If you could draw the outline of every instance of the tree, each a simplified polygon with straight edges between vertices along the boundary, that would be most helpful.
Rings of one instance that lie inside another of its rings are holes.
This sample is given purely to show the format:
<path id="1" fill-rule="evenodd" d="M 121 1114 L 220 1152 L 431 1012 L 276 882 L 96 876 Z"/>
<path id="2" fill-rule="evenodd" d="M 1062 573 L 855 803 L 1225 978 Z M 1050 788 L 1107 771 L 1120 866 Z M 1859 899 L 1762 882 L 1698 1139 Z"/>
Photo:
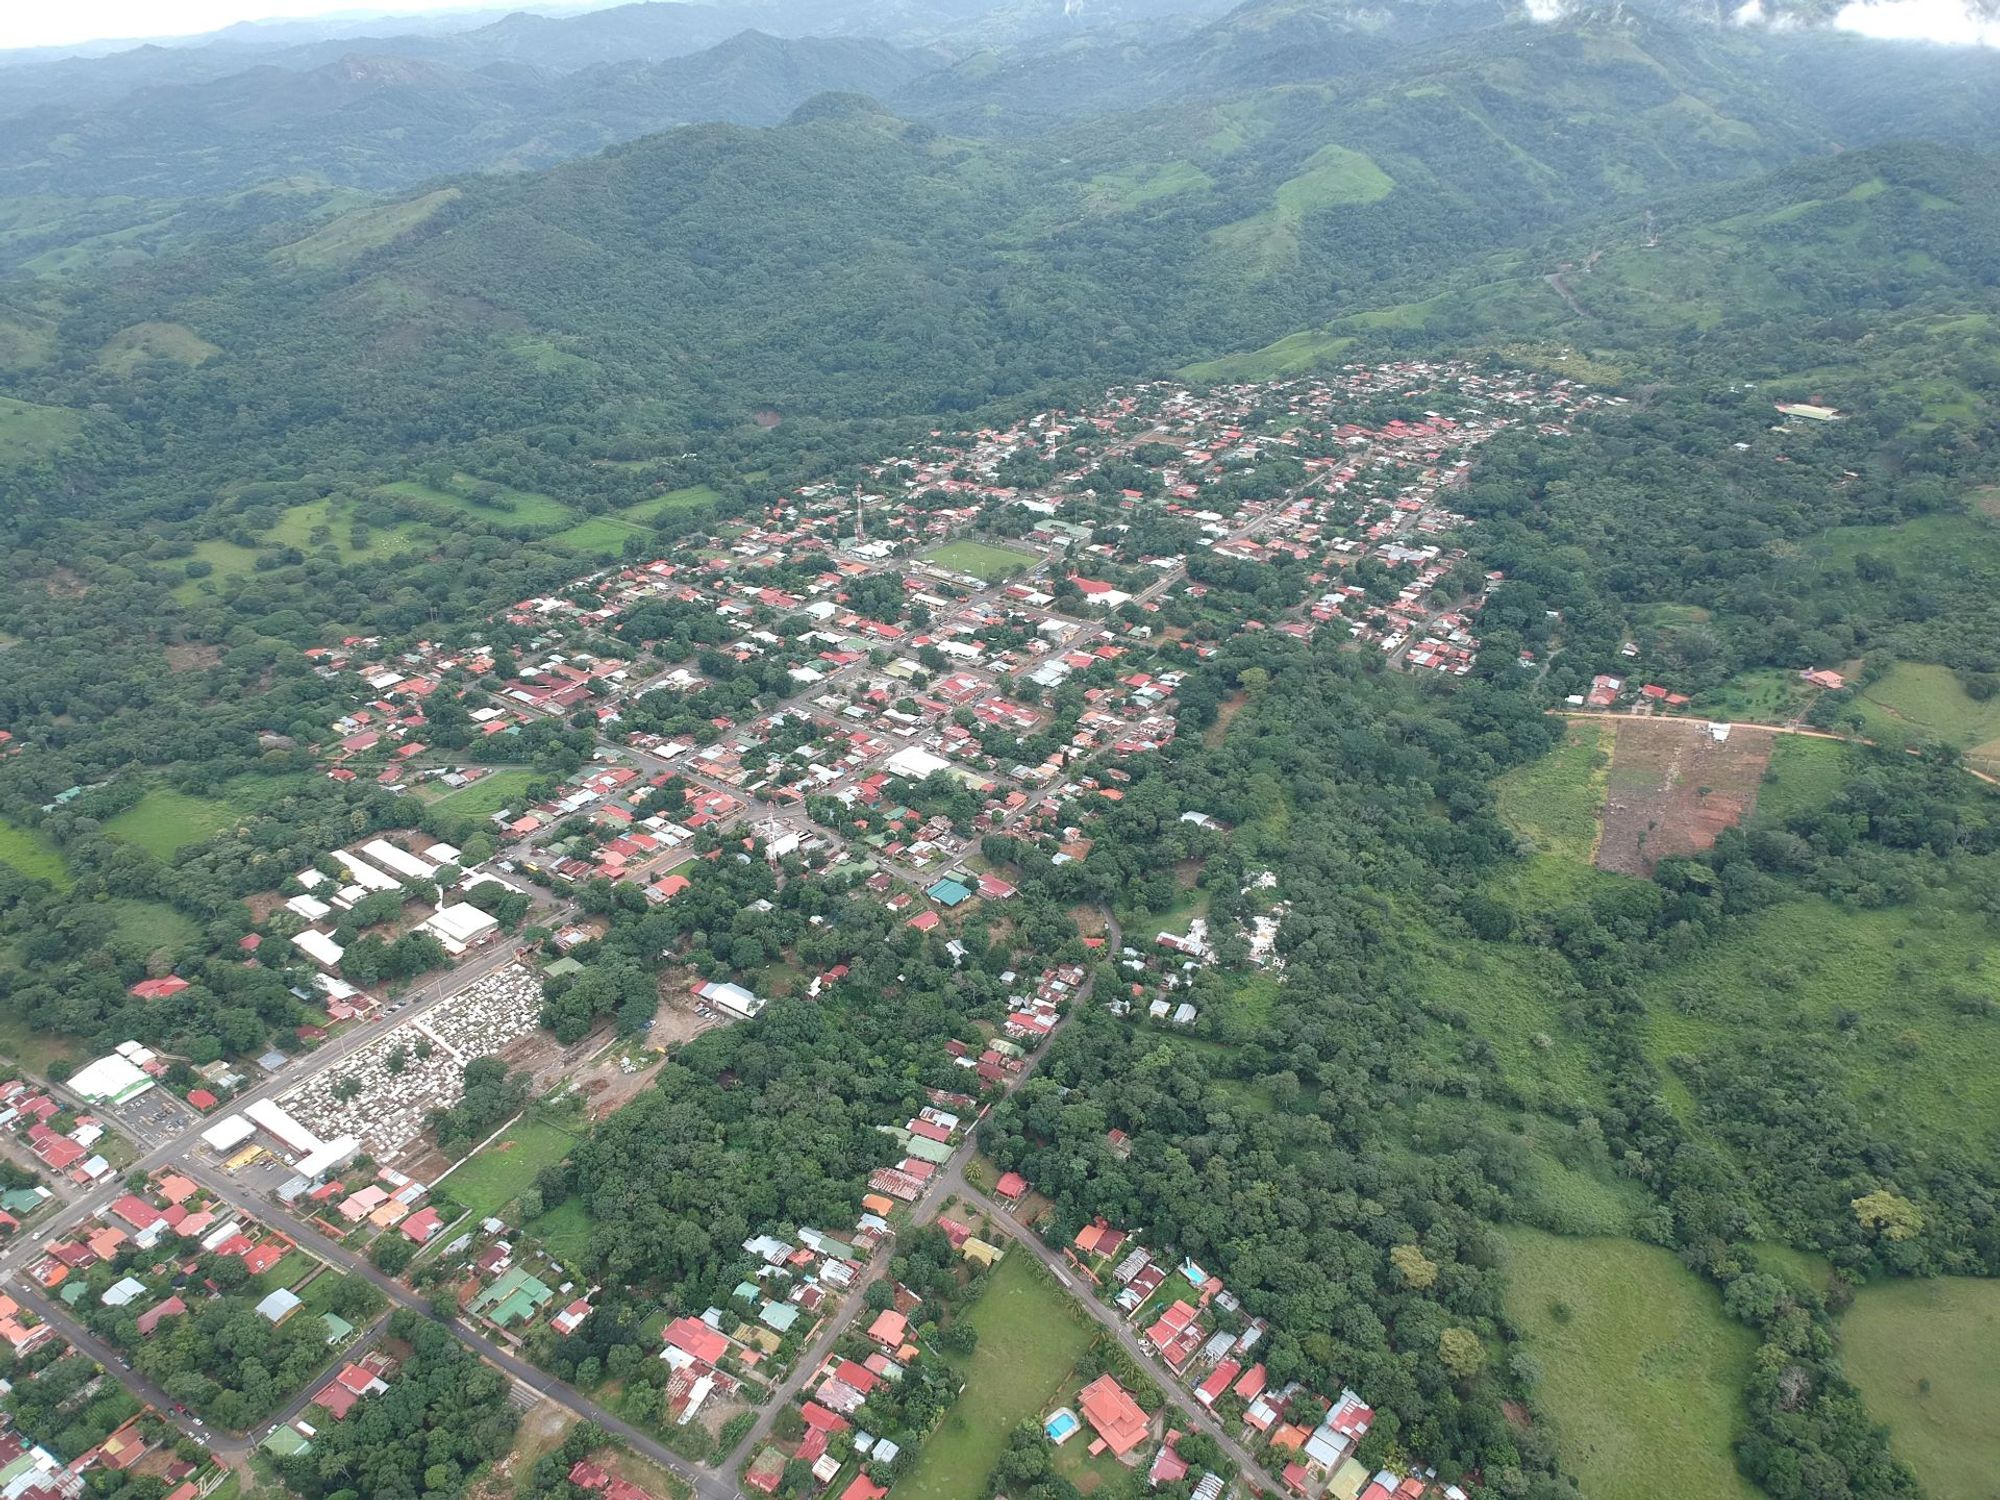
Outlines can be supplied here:
<path id="1" fill-rule="evenodd" d="M 1485 1347 L 1475 1332 L 1464 1327 L 1453 1327 L 1442 1330 L 1438 1342 L 1439 1359 L 1454 1377 L 1461 1380 L 1468 1379 L 1479 1371 L 1485 1363 L 1486 1353 Z"/>
<path id="2" fill-rule="evenodd" d="M 1422 1291 L 1434 1286 L 1438 1276 L 1438 1268 L 1415 1244 L 1394 1246 L 1390 1252 L 1390 1259 L 1404 1285 L 1414 1290 Z"/>

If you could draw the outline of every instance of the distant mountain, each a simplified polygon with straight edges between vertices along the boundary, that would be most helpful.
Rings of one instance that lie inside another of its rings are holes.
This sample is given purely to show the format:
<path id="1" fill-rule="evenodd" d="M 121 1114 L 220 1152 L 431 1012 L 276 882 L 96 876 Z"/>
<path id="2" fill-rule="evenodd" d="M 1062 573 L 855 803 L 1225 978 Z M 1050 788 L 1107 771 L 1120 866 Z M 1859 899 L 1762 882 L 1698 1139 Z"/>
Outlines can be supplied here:
<path id="1" fill-rule="evenodd" d="M 1685 188 L 1746 177 L 1848 145 L 1826 126 L 1838 100 L 1802 109 L 1760 39 L 1636 18 L 1592 18 L 1551 26 L 1505 25 L 1416 45 L 1364 77 L 1287 85 L 1079 123 L 1021 140 L 955 138 L 852 97 L 814 99 L 777 130 L 706 124 L 648 137 L 540 174 L 467 180 L 399 206 L 363 208 L 249 268 L 220 252 L 79 294 L 105 329 L 175 322 L 222 350 L 199 371 L 231 413 L 261 408 L 267 386 L 370 444 L 410 441 L 442 420 L 476 428 L 463 370 L 519 423 L 544 382 L 590 386 L 606 423 L 733 424 L 761 405 L 831 419 L 968 408 L 1051 382 L 1162 370 L 1365 311 L 1396 286 L 1438 284 L 1474 258 L 1625 208 L 1634 213 Z"/>
<path id="2" fill-rule="evenodd" d="M 409 57 L 351 54 L 302 73 L 267 64 L 208 82 L 143 89 L 117 104 L 72 111 L 44 108 L 16 118 L 0 134 L 0 195 L 172 199 L 233 193 L 278 178 L 307 176 L 337 187 L 391 188 L 441 174 L 544 166 L 632 138 L 698 120 L 774 124 L 814 93 L 840 89 L 887 95 L 940 64 L 937 57 L 866 39 L 783 39 L 746 31 L 696 55 L 655 63 L 608 64 L 564 74 L 522 63 L 489 63 L 475 70 Z"/>

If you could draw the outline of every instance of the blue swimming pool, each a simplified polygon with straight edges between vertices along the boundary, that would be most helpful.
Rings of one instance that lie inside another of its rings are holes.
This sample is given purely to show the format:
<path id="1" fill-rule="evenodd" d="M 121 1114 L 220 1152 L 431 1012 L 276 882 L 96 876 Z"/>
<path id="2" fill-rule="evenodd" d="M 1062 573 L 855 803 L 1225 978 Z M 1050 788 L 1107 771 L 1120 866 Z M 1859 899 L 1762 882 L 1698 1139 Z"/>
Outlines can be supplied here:
<path id="1" fill-rule="evenodd" d="M 1059 1445 L 1076 1432 L 1080 1424 L 1075 1414 L 1067 1408 L 1058 1410 L 1046 1419 L 1044 1426 L 1047 1437 L 1053 1442 Z"/>

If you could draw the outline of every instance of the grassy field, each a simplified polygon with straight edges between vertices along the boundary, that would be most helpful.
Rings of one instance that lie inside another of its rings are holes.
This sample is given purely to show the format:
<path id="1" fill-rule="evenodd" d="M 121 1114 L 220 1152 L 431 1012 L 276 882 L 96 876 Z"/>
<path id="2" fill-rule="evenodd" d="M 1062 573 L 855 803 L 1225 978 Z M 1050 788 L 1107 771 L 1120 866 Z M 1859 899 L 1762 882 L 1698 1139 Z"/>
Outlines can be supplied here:
<path id="1" fill-rule="evenodd" d="M 1759 1492 L 1736 1472 L 1731 1446 L 1754 1340 L 1750 1331 L 1726 1320 L 1718 1296 L 1665 1250 L 1615 1238 L 1568 1239 L 1511 1227 L 1502 1232 L 1508 1251 L 1506 1309 L 1544 1373 L 1535 1393 L 1565 1466 L 1594 1500 L 1658 1500 L 1663 1475 L 1672 1475 L 1671 1491 L 1723 1500 L 1756 1500 Z"/>
<path id="2" fill-rule="evenodd" d="M 1491 880 L 1494 895 L 1517 910 L 1549 909 L 1575 901 L 1598 876 L 1591 864 L 1601 832 L 1601 816 L 1611 764 L 1614 730 L 1608 722 L 1576 721 L 1567 724 L 1563 740 L 1548 756 L 1506 772 L 1495 786 L 1501 819 L 1528 845 L 1525 859 L 1497 870 Z"/>
<path id="3" fill-rule="evenodd" d="M 534 772 L 523 769 L 495 771 L 468 786 L 451 791 L 434 804 L 437 810 L 453 816 L 484 820 L 503 809 L 520 807 L 527 787 L 536 779 Z"/>
<path id="4" fill-rule="evenodd" d="M 40 832 L 0 819 L 0 863 L 5 863 L 28 878 L 41 879 L 66 889 L 70 882 L 65 860 L 59 849 Z"/>
<path id="5" fill-rule="evenodd" d="M 557 528 L 573 520 L 572 512 L 560 502 L 546 495 L 497 486 L 501 498 L 512 503 L 512 509 L 503 509 L 477 504 L 463 496 L 448 491 L 433 489 L 417 481 L 399 481 L 381 487 L 378 493 L 393 497 L 413 499 L 500 525 Z M 476 483 L 470 475 L 454 475 L 454 483 Z"/>
<path id="6" fill-rule="evenodd" d="M 229 803 L 190 795 L 168 787 L 154 787 L 141 800 L 104 823 L 106 831 L 144 848 L 163 860 L 170 859 L 179 848 L 208 839 L 225 828 L 233 827 L 243 815 Z"/>
<path id="7" fill-rule="evenodd" d="M 66 409 L 34 404 L 0 396 L 0 462 L 24 461 L 54 453 L 80 434 L 83 424 L 82 415 Z"/>
<path id="8" fill-rule="evenodd" d="M 1794 901 L 1739 918 L 1724 940 L 1640 984 L 1650 1015 L 1651 1051 L 1662 1064 L 1675 1054 L 1702 1055 L 1781 1030 L 1795 1038 L 1824 1042 L 1825 1066 L 1867 1124 L 1891 1138 L 1927 1147 L 1955 1146 L 1986 1154 L 2000 1129 L 2000 1029 L 1983 1016 L 1963 1014 L 1958 1004 L 1966 995 L 2000 1002 L 2000 975 L 1989 962 L 1992 938 L 1981 920 L 1950 909 L 1943 895 L 1920 908 L 1845 910 L 1817 897 Z"/>
<path id="9" fill-rule="evenodd" d="M 551 536 L 551 540 L 573 547 L 582 552 L 620 554 L 627 540 L 648 535 L 646 528 L 612 516 L 593 516 Z"/>
<path id="10" fill-rule="evenodd" d="M 572 1268 L 580 1268 L 585 1264 L 591 1243 L 592 1223 L 581 1202 L 573 1197 L 556 1208 L 538 1217 L 524 1227 L 527 1234 L 537 1240 L 556 1258 Z"/>
<path id="11" fill-rule="evenodd" d="M 1738 674 L 1716 692 L 1702 695 L 1698 707 L 1712 718 L 1762 723 L 1785 723 L 1804 714 L 1818 692 L 1801 681 L 1794 672 L 1777 669 L 1755 669 Z"/>
<path id="12" fill-rule="evenodd" d="M 99 366 L 122 377 L 129 374 L 143 361 L 156 358 L 169 360 L 192 368 L 222 352 L 219 347 L 205 340 L 183 324 L 171 322 L 142 322 L 123 329 L 108 340 L 99 356 Z"/>
<path id="13" fill-rule="evenodd" d="M 1015 550 L 968 539 L 961 539 L 949 543 L 928 555 L 927 560 L 939 566 L 990 582 L 1024 571 L 1036 561 L 1032 555 Z"/>
<path id="14" fill-rule="evenodd" d="M 978 1500 L 1010 1434 L 1022 1423 L 1049 1411 L 1070 1372 L 1092 1341 L 1092 1330 L 1081 1312 L 1031 1258 L 1017 1250 L 1009 1254 L 991 1275 L 985 1294 L 964 1315 L 979 1332 L 976 1353 L 961 1363 L 966 1388 L 925 1445 L 915 1467 L 897 1486 L 898 1500 Z"/>
<path id="15" fill-rule="evenodd" d="M 15 1010 L 0 1007 L 0 1054 L 35 1072 L 45 1073 L 49 1063 L 58 1059 L 74 1061 L 79 1055 L 79 1045 L 71 1039 L 31 1027 L 25 1017 Z"/>
<path id="16" fill-rule="evenodd" d="M 1418 994 L 1466 1015 L 1475 1034 L 1492 1045 L 1500 1069 L 1531 1103 L 1560 1111 L 1601 1108 L 1603 1084 L 1591 1069 L 1589 1049 L 1563 1017 L 1563 998 L 1570 983 L 1561 960 L 1548 952 L 1518 944 L 1444 941 L 1413 935 L 1402 959 Z M 1437 1044 L 1455 1051 L 1465 1033 L 1439 1032 Z"/>
<path id="17" fill-rule="evenodd" d="M 1982 759 L 2000 759 L 2000 698 L 1981 703 L 1968 696 L 1952 669 L 1938 665 L 1900 662 L 1861 692 L 1858 702 L 1872 735 L 1911 735 L 1940 740 Z"/>
<path id="18" fill-rule="evenodd" d="M 1841 1322 L 1845 1373 L 1863 1395 L 1875 1417 L 1890 1426 L 1893 1451 L 1913 1468 L 1932 1500 L 1992 1500 L 2000 1464 L 2000 1328 L 2000 1281 L 1949 1278 L 1929 1281 L 1902 1281 L 1863 1288 Z"/>
<path id="19" fill-rule="evenodd" d="M 369 251 L 384 246 L 460 196 L 457 188 L 444 188 L 404 201 L 359 208 L 333 219 L 304 238 L 271 251 L 271 259 L 295 268 L 323 269 L 346 264 Z"/>
<path id="20" fill-rule="evenodd" d="M 165 903 L 133 898 L 116 898 L 104 904 L 115 914 L 115 939 L 135 951 L 148 954 L 163 949 L 173 953 L 184 952 L 194 946 L 200 936 L 200 929 L 194 921 Z"/>
<path id="21" fill-rule="evenodd" d="M 1796 735 L 1775 736 L 1771 761 L 1767 767 L 1750 826 L 1781 826 L 1790 816 L 1822 807 L 1838 792 L 1853 768 L 1855 752 L 1846 744 Z"/>
<path id="22" fill-rule="evenodd" d="M 1085 189 L 1085 202 L 1094 211 L 1104 213 L 1126 211 L 1160 199 L 1194 191 L 1205 191 L 1213 185 L 1211 178 L 1191 161 L 1178 160 L 1166 163 L 1145 163 L 1120 172 L 1101 174 L 1091 179 Z"/>
<path id="23" fill-rule="evenodd" d="M 1262 348 L 1191 364 L 1180 372 L 1185 379 L 1200 382 L 1254 381 L 1285 378 L 1308 372 L 1340 357 L 1356 342 L 1353 338 L 1309 329 L 1287 335 Z"/>
<path id="24" fill-rule="evenodd" d="M 481 1217 L 495 1216 L 533 1182 L 541 1170 L 562 1160 L 577 1144 L 577 1138 L 568 1131 L 547 1122 L 523 1119 L 501 1138 L 456 1169 L 444 1180 L 448 1195 Z"/>
<path id="25" fill-rule="evenodd" d="M 1573 1168 L 1538 1150 L 1531 1158 L 1531 1171 L 1514 1196 L 1520 1218 L 1552 1233 L 1576 1236 L 1622 1236 L 1628 1233 L 1637 1214 L 1646 1206 L 1646 1195 L 1632 1180 L 1612 1177 L 1608 1168 L 1592 1171 Z"/>

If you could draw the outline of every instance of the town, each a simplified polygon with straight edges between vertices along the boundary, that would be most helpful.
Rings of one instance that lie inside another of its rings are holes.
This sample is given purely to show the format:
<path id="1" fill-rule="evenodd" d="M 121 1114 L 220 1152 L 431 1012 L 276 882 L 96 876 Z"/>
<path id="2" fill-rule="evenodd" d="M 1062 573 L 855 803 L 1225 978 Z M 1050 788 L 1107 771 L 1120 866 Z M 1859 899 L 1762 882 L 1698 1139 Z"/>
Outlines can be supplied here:
<path id="1" fill-rule="evenodd" d="M 1453 494 L 1483 441 L 1523 423 L 1553 442 L 1598 398 L 1573 380 L 1416 360 L 1203 392 L 1164 382 L 1114 390 L 1094 407 L 931 440 L 724 527 L 413 641 L 349 636 L 306 653 L 352 700 L 318 748 L 332 781 L 480 809 L 480 833 L 452 843 L 410 827 L 367 831 L 284 871 L 231 962 L 279 974 L 312 1017 L 289 1049 L 175 1058 L 131 1040 L 76 1068 L 1 1082 L 0 1324 L 16 1389 L 49 1393 L 13 1404 L 8 1500 L 77 1500 L 94 1471 L 158 1475 L 173 1500 L 283 1476 L 420 1360 L 397 1318 L 435 1319 L 507 1382 L 516 1412 L 557 1411 L 595 1434 L 567 1481 L 609 1495 L 883 1499 L 911 1474 L 954 1394 L 981 1287 L 1031 1274 L 1088 1335 L 1092 1368 L 1033 1416 L 1058 1466 L 1108 1466 L 1175 1494 L 1463 1500 L 1420 1453 L 1376 1463 L 1367 1393 L 1270 1380 L 1258 1352 L 1267 1322 L 1174 1247 L 1100 1221 L 1067 1233 L 1021 1174 L 996 1170 L 979 1149 L 979 1121 L 1027 1078 L 1065 1020 L 1087 1006 L 1162 1032 L 1205 1036 L 1210 970 L 1284 982 L 1284 876 L 1257 868 L 1229 891 L 1226 920 L 1167 898 L 1143 931 L 1100 909 L 1079 917 L 1074 956 L 990 972 L 980 963 L 1012 920 L 1019 868 L 1081 862 L 1142 761 L 1230 705 L 1186 702 L 1190 668 L 1240 631 L 1338 641 L 1398 672 L 1459 679 L 1478 657 L 1480 609 L 1498 583 L 1458 546 Z M 848 1218 L 752 1225 L 733 1292 L 709 1304 L 638 1309 L 658 1357 L 604 1385 L 590 1330 L 626 1299 L 595 1279 L 580 1211 L 549 1209 L 538 1175 L 649 1086 L 692 1039 L 836 992 L 861 949 L 909 934 L 996 995 L 995 1017 L 938 1047 L 921 1109 L 875 1122 L 898 1154 L 857 1185 Z M 665 970 L 616 980 L 600 959 L 613 914 L 646 915 Z M 1228 823 L 1194 807 L 1176 814 L 1175 837 L 1196 862 L 1229 844 Z M 191 981 L 168 971 L 131 985 L 134 1000 L 167 1004 Z M 582 745 L 574 770 L 526 769 L 549 748 Z"/>

